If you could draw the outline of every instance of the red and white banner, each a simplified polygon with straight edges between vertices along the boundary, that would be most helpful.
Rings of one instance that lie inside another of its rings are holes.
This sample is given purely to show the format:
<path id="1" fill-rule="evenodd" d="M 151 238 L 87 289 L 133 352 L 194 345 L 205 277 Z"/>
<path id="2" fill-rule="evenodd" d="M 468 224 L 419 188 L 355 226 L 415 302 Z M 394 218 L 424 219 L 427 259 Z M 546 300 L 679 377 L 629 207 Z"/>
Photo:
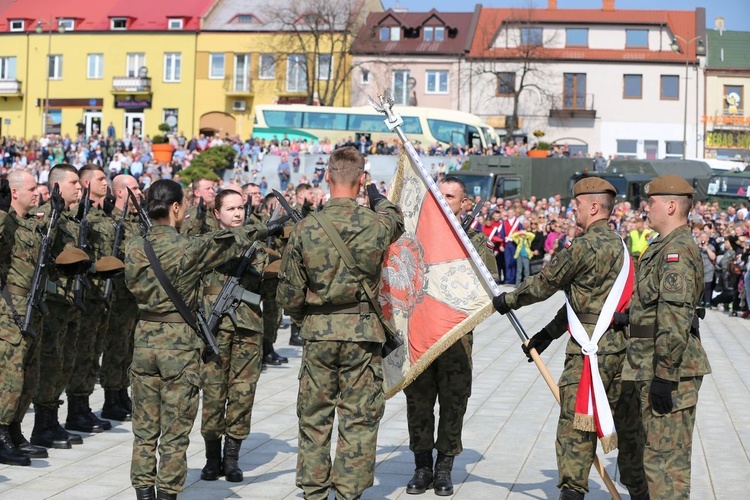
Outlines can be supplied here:
<path id="1" fill-rule="evenodd" d="M 410 383 L 435 359 L 463 335 L 472 330 L 494 312 L 490 296 L 495 294 L 478 274 L 489 272 L 472 246 L 436 185 L 420 165 L 415 165 L 406 151 L 412 144 L 406 143 L 399 156 L 398 167 L 389 191 L 389 199 L 401 207 L 405 221 L 405 232 L 398 241 L 391 245 L 385 257 L 379 299 L 385 315 L 404 338 L 404 345 L 384 358 L 384 389 L 386 397 L 390 398 Z"/>

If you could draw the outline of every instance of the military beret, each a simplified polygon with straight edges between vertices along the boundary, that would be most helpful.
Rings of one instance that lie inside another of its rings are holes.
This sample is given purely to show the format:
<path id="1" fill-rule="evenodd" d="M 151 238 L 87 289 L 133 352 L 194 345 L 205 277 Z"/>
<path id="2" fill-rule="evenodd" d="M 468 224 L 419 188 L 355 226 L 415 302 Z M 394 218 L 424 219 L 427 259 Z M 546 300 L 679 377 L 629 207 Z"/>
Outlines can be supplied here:
<path id="1" fill-rule="evenodd" d="M 293 226 L 284 226 L 283 230 L 283 234 L 281 236 L 282 239 L 289 239 L 290 236 L 293 229 Z"/>
<path id="2" fill-rule="evenodd" d="M 82 250 L 78 248 L 65 248 L 58 256 L 54 262 L 58 265 L 65 265 L 76 264 L 84 262 L 89 260 L 89 256 Z"/>
<path id="3" fill-rule="evenodd" d="M 270 261 L 280 260 L 282 257 L 280 253 L 273 249 L 269 248 L 265 248 L 265 251 L 268 256 Z"/>
<path id="4" fill-rule="evenodd" d="M 97 273 L 105 272 L 118 271 L 124 269 L 124 263 L 120 260 L 115 257 L 111 256 L 105 256 L 98 260 L 95 264 L 95 268 Z"/>
<path id="5" fill-rule="evenodd" d="M 644 191 L 647 196 L 660 195 L 672 195 L 693 196 L 695 192 L 694 188 L 681 176 L 674 174 L 669 174 L 655 178 L 644 187 Z"/>
<path id="6" fill-rule="evenodd" d="M 574 186 L 573 190 L 574 196 L 577 196 L 585 194 L 601 194 L 608 193 L 616 196 L 617 192 L 614 186 L 604 179 L 597 177 L 588 177 L 578 181 Z"/>
<path id="7" fill-rule="evenodd" d="M 279 259 L 270 263 L 264 270 L 262 276 L 265 279 L 273 278 L 277 277 L 280 270 L 281 262 Z"/>

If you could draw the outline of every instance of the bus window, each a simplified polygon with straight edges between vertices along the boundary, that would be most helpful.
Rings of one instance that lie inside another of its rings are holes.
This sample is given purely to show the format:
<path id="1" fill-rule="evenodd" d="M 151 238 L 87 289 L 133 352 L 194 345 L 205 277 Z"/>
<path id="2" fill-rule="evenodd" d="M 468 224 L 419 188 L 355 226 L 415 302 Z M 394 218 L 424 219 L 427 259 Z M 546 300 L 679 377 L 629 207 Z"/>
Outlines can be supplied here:
<path id="1" fill-rule="evenodd" d="M 419 117 L 402 117 L 404 121 L 403 129 L 405 133 L 410 134 L 423 134 L 422 129 Z"/>
<path id="2" fill-rule="evenodd" d="M 481 150 L 482 146 L 482 141 L 479 132 L 476 128 L 472 126 L 467 126 L 467 135 L 464 144 L 469 145 L 474 148 Z"/>
<path id="3" fill-rule="evenodd" d="M 303 112 L 287 111 L 268 111 L 268 110 L 264 112 L 264 117 L 268 127 L 288 127 L 301 128 L 302 124 Z"/>
<path id="4" fill-rule="evenodd" d="M 433 136 L 439 141 L 446 143 L 452 142 L 455 144 L 464 142 L 466 135 L 466 125 L 461 123 L 445 121 L 443 120 L 428 119 L 428 125 Z"/>
<path id="5" fill-rule="evenodd" d="M 489 148 L 497 144 L 497 142 L 495 138 L 488 127 L 482 127 L 482 131 L 484 135 L 485 145 Z"/>
<path id="6" fill-rule="evenodd" d="M 348 130 L 354 131 L 386 133 L 388 130 L 385 124 L 382 116 L 354 115 L 349 115 Z"/>
<path id="7" fill-rule="evenodd" d="M 303 128 L 308 129 L 335 130 L 347 130 L 347 115 L 342 113 L 327 113 L 307 112 L 304 113 Z"/>

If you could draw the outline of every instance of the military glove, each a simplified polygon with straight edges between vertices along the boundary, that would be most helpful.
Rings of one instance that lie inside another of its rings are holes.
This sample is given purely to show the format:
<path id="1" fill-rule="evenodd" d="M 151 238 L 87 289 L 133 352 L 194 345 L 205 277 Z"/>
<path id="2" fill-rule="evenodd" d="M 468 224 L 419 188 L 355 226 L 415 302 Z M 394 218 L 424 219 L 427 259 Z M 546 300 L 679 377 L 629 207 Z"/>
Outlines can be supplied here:
<path id="1" fill-rule="evenodd" d="M 205 221 L 207 213 L 207 209 L 203 199 L 204 198 L 200 197 L 196 212 L 196 218 L 199 220 Z"/>
<path id="2" fill-rule="evenodd" d="M 671 412 L 673 407 L 673 403 L 671 395 L 672 388 L 674 384 L 672 382 L 658 378 L 654 378 L 652 381 L 649 395 L 652 408 L 659 414 L 663 415 Z"/>
<path id="3" fill-rule="evenodd" d="M 301 208 L 301 213 L 302 217 L 306 217 L 307 215 L 313 211 L 313 203 L 306 199 L 303 203 L 302 210 Z"/>
<path id="4" fill-rule="evenodd" d="M 86 208 L 86 196 L 82 197 L 78 205 L 77 213 L 75 218 L 79 222 L 83 220 L 84 215 Z"/>
<path id="5" fill-rule="evenodd" d="M 104 198 L 102 208 L 106 215 L 111 215 L 115 207 L 115 203 L 116 199 L 109 188 L 107 188 L 107 193 Z"/>
<path id="6" fill-rule="evenodd" d="M 5 212 L 9 212 L 12 198 L 11 193 L 11 189 L 7 178 L 3 178 L 0 182 L 0 210 Z"/>
<path id="7" fill-rule="evenodd" d="M 532 362 L 533 360 L 530 353 L 531 349 L 536 349 L 537 354 L 541 354 L 551 343 L 553 339 L 549 332 L 544 328 L 530 339 L 527 344 L 522 345 L 522 349 L 528 358 L 528 362 Z"/>
<path id="8" fill-rule="evenodd" d="M 381 200 L 387 199 L 383 194 L 379 192 L 375 184 L 371 183 L 367 185 L 366 191 L 369 199 L 370 207 L 374 212 L 377 203 Z"/>
<path id="9" fill-rule="evenodd" d="M 285 221 L 283 217 L 277 220 L 267 222 L 266 225 L 268 229 L 268 236 L 274 237 L 281 236 L 284 231 L 284 223 L 288 218 Z"/>
<path id="10" fill-rule="evenodd" d="M 613 325 L 616 327 L 625 327 L 629 325 L 629 313 L 625 312 L 619 313 L 621 312 L 615 312 L 613 316 Z"/>
<path id="11" fill-rule="evenodd" d="M 62 213 L 65 208 L 65 201 L 60 193 L 59 186 L 56 182 L 50 196 L 50 204 L 53 210 L 58 213 Z"/>
<path id="12" fill-rule="evenodd" d="M 504 315 L 511 311 L 511 308 L 507 305 L 506 300 L 506 292 L 504 292 L 499 295 L 493 298 L 493 305 L 499 313 Z"/>

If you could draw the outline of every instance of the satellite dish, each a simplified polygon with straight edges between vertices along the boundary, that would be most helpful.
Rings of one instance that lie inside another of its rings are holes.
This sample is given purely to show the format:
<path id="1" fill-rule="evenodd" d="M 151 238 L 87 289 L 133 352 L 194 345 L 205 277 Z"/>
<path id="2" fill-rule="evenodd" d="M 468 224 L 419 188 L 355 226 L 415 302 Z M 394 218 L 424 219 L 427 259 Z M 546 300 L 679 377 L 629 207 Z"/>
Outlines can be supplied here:
<path id="1" fill-rule="evenodd" d="M 138 75 L 140 78 L 144 78 L 148 77 L 148 68 L 144 66 L 141 66 L 138 71 Z"/>

